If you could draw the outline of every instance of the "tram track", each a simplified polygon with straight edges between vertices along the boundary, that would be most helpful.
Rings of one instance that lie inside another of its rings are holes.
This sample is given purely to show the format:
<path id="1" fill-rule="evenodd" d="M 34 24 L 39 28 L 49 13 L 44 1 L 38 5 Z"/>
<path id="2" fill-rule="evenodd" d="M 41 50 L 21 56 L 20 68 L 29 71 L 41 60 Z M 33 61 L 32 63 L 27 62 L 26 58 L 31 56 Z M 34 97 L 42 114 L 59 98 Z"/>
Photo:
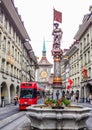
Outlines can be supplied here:
<path id="1" fill-rule="evenodd" d="M 6 127 L 9 126 L 11 123 L 14 124 L 12 123 L 19 119 L 23 117 L 23 115 L 24 117 L 26 113 L 24 112 L 17 112 L 17 113 L 7 117 L 4 119 L 0 120 L 0 130 L 2 130 Z"/>
<path id="2" fill-rule="evenodd" d="M 4 113 L 0 114 L 0 121 L 14 114 L 18 113 L 18 111 L 16 109 L 12 111 L 8 111 Z"/>

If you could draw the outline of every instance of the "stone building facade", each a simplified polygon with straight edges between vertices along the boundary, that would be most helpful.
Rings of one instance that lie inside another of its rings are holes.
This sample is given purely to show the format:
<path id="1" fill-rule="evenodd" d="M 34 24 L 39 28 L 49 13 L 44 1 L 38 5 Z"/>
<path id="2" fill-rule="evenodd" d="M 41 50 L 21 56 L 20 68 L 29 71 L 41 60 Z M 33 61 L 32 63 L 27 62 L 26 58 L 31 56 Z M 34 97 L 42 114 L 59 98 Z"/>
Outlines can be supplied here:
<path id="1" fill-rule="evenodd" d="M 65 85 L 66 91 L 70 91 L 71 94 L 71 92 L 76 93 L 77 90 L 79 93 L 80 89 L 80 76 L 79 71 L 80 73 L 79 68 L 79 59 L 80 61 L 79 56 L 79 51 L 78 42 L 74 42 L 67 51 L 64 56 L 63 60 L 65 68 L 65 82 L 66 84 Z M 68 78 L 71 78 L 73 82 L 73 84 L 70 89 L 70 90 L 67 89 L 68 83 Z"/>
<path id="2" fill-rule="evenodd" d="M 26 30 L 19 14 L 14 4 L 13 0 L 0 0 L 0 103 L 1 105 L 1 100 L 3 96 L 5 100 L 5 103 L 9 103 L 12 102 L 13 98 L 17 92 L 18 95 L 20 82 L 25 81 L 35 80 L 35 70 L 37 65 L 37 61 L 31 45 L 29 42 L 30 40 L 30 38 Z"/>
<path id="3" fill-rule="evenodd" d="M 81 102 L 87 102 L 89 97 L 90 93 L 92 93 L 92 6 L 90 6 L 90 13 L 85 15 L 84 16 L 82 23 L 79 27 L 79 28 L 75 36 L 74 37 L 75 41 L 71 46 L 64 56 L 63 58 L 64 60 L 64 57 L 68 55 L 69 57 L 67 61 L 69 62 L 67 62 L 69 65 L 69 76 L 73 81 L 73 85 L 70 89 L 69 91 L 71 92 L 73 90 L 74 92 L 78 90 L 79 92 L 79 97 Z M 83 76 L 83 68 L 85 68 L 87 75 L 85 76 Z M 66 63 L 65 61 L 64 64 Z"/>
<path id="4" fill-rule="evenodd" d="M 92 93 L 92 6 L 90 6 L 90 13 L 85 15 L 84 16 L 82 23 L 79 28 L 79 29 L 74 38 L 78 41 L 79 41 L 79 49 L 80 65 L 80 75 L 81 83 L 80 81 L 81 89 L 81 94 L 80 92 L 81 97 L 80 97 L 82 101 L 86 102 L 88 98 L 90 93 Z M 81 73 L 83 68 L 84 67 L 85 67 L 87 71 L 87 77 L 83 77 Z"/>

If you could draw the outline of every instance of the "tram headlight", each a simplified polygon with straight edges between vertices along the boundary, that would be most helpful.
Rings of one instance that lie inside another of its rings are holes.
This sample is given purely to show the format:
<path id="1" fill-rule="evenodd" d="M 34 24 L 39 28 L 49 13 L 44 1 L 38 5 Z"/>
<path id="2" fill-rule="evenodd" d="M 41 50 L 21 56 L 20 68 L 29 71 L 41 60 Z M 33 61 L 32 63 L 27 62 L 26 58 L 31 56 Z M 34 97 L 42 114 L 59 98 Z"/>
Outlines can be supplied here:
<path id="1" fill-rule="evenodd" d="M 24 104 L 29 104 L 26 102 L 24 102 Z"/>

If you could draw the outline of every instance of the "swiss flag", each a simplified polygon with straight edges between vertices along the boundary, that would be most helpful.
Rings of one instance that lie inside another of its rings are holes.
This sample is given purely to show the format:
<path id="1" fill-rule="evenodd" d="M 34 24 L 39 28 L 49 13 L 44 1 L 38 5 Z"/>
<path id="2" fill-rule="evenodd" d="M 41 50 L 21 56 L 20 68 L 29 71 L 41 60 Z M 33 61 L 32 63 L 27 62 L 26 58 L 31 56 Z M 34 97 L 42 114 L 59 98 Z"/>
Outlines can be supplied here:
<path id="1" fill-rule="evenodd" d="M 68 78 L 68 82 L 67 89 L 69 90 L 71 87 L 73 83 L 72 79 Z"/>
<path id="2" fill-rule="evenodd" d="M 87 70 L 84 66 L 82 69 L 82 75 L 85 79 L 86 78 L 88 77 Z"/>
<path id="3" fill-rule="evenodd" d="M 69 90 L 71 86 L 69 84 L 67 87 L 68 91 Z"/>

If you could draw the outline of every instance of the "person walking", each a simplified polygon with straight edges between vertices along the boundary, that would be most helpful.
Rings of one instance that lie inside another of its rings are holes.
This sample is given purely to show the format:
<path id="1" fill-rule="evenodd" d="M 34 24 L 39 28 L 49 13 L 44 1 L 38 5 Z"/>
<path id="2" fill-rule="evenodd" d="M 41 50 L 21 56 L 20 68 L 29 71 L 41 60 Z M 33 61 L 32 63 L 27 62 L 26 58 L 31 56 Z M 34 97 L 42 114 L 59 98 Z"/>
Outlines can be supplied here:
<path id="1" fill-rule="evenodd" d="M 4 96 L 1 96 L 1 107 L 5 107 L 5 100 Z"/>
<path id="2" fill-rule="evenodd" d="M 92 94 L 91 92 L 89 96 L 90 104 L 92 104 Z"/>
<path id="3" fill-rule="evenodd" d="M 17 94 L 14 98 L 14 104 L 17 105 L 18 101 L 18 96 Z"/>
<path id="4" fill-rule="evenodd" d="M 75 102 L 75 92 L 72 97 L 72 101 Z"/>
<path id="5" fill-rule="evenodd" d="M 79 93 L 77 91 L 76 96 L 76 101 L 78 104 L 79 97 Z"/>

